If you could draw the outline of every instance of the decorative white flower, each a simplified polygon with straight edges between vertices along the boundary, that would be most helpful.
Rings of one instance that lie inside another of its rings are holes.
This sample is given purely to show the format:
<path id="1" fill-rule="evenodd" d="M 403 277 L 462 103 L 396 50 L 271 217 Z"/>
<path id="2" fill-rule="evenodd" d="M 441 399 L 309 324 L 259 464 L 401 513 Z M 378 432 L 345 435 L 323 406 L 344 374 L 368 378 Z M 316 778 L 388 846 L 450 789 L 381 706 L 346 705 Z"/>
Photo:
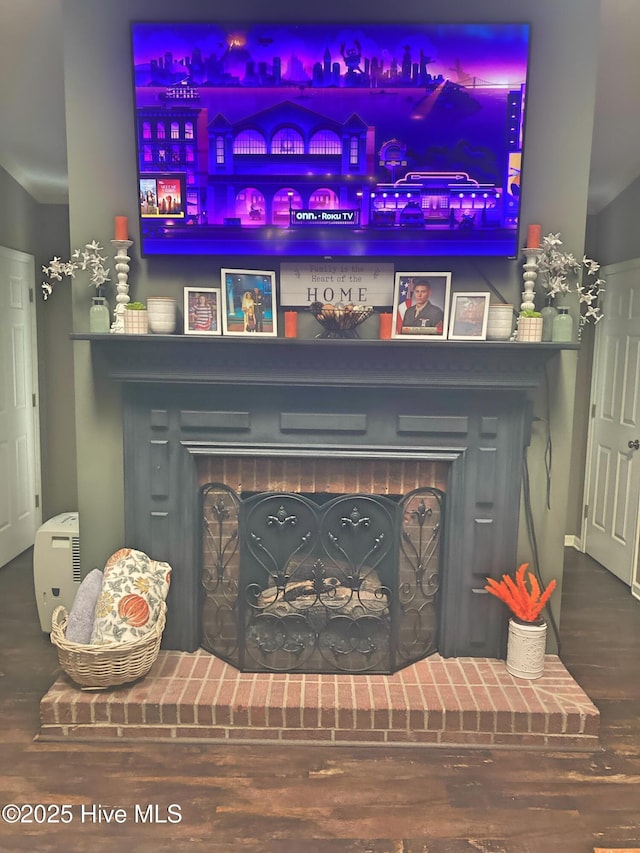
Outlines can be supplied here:
<path id="1" fill-rule="evenodd" d="M 599 295 L 604 291 L 605 280 L 597 277 L 601 264 L 583 255 L 582 261 L 578 261 L 572 253 L 562 251 L 563 244 L 559 234 L 550 233 L 542 239 L 540 253 L 537 257 L 538 278 L 545 290 L 547 297 L 553 300 L 559 294 L 578 294 L 580 304 L 588 307 L 580 313 L 580 327 L 592 320 L 597 323 L 602 317 L 601 308 L 597 305 Z"/>
<path id="2" fill-rule="evenodd" d="M 86 244 L 84 250 L 73 250 L 70 261 L 63 261 L 58 257 L 54 257 L 49 264 L 42 267 L 42 271 L 49 279 L 42 282 L 43 299 L 47 301 L 53 290 L 52 282 L 61 281 L 66 277 L 74 279 L 77 270 L 90 272 L 90 284 L 95 288 L 97 293 L 101 294 L 101 289 L 109 279 L 110 270 L 103 265 L 108 258 L 100 254 L 104 249 L 95 241 Z"/>

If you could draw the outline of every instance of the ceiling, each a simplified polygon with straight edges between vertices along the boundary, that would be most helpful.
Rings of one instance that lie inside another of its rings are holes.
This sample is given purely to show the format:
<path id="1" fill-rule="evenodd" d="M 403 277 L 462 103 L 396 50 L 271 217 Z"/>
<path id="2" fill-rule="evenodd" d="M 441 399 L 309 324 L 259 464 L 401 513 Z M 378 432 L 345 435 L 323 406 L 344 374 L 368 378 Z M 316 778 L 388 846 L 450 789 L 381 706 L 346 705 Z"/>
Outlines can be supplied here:
<path id="1" fill-rule="evenodd" d="M 64 106 L 62 0 L 0 0 L 0 79 L 3 83 L 0 93 L 0 163 L 39 203 L 65 203 L 67 199 L 66 139 Z M 640 63 L 636 60 L 640 39 L 640 3 L 636 0 L 602 0 L 602 18 L 600 31 L 599 62 L 589 195 L 589 213 L 596 213 L 605 206 L 640 174 Z"/>

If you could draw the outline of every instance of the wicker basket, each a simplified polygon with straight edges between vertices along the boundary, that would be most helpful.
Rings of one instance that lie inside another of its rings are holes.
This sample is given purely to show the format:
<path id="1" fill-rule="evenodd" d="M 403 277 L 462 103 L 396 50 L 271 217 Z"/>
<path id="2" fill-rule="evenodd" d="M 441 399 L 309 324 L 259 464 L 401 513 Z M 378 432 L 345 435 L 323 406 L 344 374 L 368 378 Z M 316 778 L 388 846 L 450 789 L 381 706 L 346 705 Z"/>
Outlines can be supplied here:
<path id="1" fill-rule="evenodd" d="M 59 664 L 66 674 L 79 686 L 93 688 L 107 688 L 134 681 L 146 675 L 157 658 L 166 618 L 166 605 L 163 601 L 158 619 L 146 635 L 133 641 L 100 645 L 88 645 L 68 641 L 65 637 L 68 615 L 64 607 L 57 607 L 52 615 L 51 643 L 57 648 Z"/>

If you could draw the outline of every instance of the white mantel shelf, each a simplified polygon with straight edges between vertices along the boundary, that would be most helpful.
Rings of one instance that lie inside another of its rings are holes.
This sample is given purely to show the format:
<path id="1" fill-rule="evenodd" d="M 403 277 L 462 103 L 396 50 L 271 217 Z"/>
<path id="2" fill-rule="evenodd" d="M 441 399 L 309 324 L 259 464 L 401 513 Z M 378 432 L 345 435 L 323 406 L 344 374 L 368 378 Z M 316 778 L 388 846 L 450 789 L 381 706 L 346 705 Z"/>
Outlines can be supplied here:
<path id="1" fill-rule="evenodd" d="M 71 334 L 73 341 L 87 342 L 112 379 L 119 382 L 152 383 L 161 382 L 290 386 L 406 388 L 455 388 L 524 391 L 537 387 L 543 378 L 546 364 L 561 352 L 580 349 L 578 344 L 477 341 L 425 341 L 345 339 L 291 339 L 271 337 L 251 337 L 170 335 Z"/>

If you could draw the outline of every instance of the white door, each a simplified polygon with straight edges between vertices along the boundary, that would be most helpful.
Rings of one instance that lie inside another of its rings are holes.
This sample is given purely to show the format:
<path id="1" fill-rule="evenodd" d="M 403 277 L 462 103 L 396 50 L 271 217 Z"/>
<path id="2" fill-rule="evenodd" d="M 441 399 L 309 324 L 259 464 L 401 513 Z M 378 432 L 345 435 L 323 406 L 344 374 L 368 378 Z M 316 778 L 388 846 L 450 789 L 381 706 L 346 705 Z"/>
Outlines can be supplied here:
<path id="1" fill-rule="evenodd" d="M 30 300 L 34 286 L 34 259 L 30 255 L 0 247 L 0 567 L 34 544 L 35 533 L 41 522 L 39 448 L 36 365 L 35 307 Z"/>
<path id="2" fill-rule="evenodd" d="M 640 259 L 603 268 L 602 277 L 606 279 L 604 302 L 604 317 L 596 329 L 591 401 L 590 445 L 586 504 L 585 551 L 628 585 L 632 586 L 635 578 L 638 553 L 640 490 Z"/>

